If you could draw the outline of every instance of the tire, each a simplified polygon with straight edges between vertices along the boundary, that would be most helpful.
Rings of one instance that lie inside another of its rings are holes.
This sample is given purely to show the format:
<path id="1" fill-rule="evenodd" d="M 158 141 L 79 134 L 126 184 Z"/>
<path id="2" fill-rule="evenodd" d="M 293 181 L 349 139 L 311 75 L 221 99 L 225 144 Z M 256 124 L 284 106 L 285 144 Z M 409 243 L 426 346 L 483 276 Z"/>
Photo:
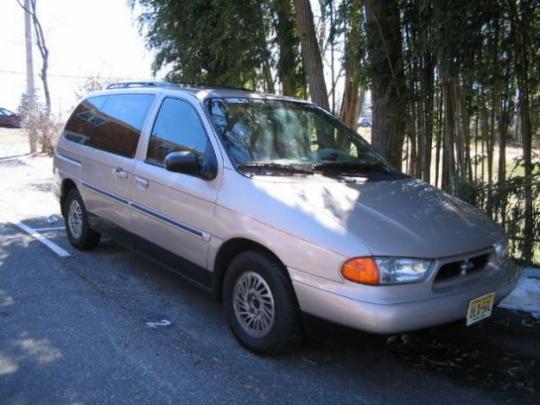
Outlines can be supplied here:
<path id="1" fill-rule="evenodd" d="M 246 251 L 235 257 L 227 268 L 223 285 L 223 293 L 226 318 L 233 333 L 242 345 L 251 351 L 260 354 L 282 354 L 296 350 L 300 345 L 303 339 L 300 313 L 294 291 L 282 265 L 271 255 L 256 251 Z"/>
<path id="2" fill-rule="evenodd" d="M 89 226 L 88 213 L 80 194 L 77 189 L 74 188 L 69 191 L 64 203 L 63 212 L 67 237 L 72 246 L 80 250 L 88 250 L 97 246 L 100 240 L 100 234 L 95 231 Z"/>

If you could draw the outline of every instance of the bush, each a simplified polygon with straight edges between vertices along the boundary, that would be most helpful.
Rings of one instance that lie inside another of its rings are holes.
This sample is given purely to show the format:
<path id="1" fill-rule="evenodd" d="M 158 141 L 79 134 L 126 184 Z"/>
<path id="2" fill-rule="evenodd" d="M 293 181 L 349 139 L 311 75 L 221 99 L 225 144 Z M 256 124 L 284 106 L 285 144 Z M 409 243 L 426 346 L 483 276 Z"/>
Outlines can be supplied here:
<path id="1" fill-rule="evenodd" d="M 60 130 L 61 124 L 55 121 L 46 107 L 34 100 L 31 100 L 26 94 L 22 96 L 21 103 L 19 107 L 19 112 L 22 117 L 22 125 L 27 131 L 30 138 L 31 148 L 33 152 L 37 150 L 37 144 L 41 145 L 41 151 L 50 155 L 54 152 L 54 147 Z"/>

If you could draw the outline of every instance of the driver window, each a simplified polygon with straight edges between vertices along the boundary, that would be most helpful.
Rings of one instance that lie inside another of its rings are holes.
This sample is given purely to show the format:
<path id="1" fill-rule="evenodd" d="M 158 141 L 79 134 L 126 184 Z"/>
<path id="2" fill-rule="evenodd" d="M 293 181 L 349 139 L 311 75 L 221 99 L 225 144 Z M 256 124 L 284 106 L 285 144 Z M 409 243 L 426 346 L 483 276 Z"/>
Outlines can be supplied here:
<path id="1" fill-rule="evenodd" d="M 211 147 L 203 125 L 195 109 L 187 102 L 179 99 L 171 98 L 166 98 L 162 103 L 153 127 L 149 143 L 147 155 L 147 160 L 152 163 L 161 165 L 168 154 L 172 152 L 189 151 L 193 152 L 203 160 L 206 153 L 207 149 Z"/>

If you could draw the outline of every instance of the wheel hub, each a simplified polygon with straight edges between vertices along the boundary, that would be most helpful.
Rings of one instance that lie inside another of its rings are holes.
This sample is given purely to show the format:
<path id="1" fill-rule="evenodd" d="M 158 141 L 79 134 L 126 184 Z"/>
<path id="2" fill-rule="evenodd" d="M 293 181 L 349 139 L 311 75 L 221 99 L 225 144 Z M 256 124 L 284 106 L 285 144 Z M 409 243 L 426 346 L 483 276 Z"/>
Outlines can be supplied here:
<path id="1" fill-rule="evenodd" d="M 252 271 L 243 273 L 237 280 L 233 292 L 233 304 L 235 315 L 237 319 L 244 331 L 253 337 L 261 337 L 267 334 L 270 330 L 273 324 L 275 316 L 274 299 L 269 286 L 262 276 Z"/>
<path id="2" fill-rule="evenodd" d="M 68 215 L 68 224 L 71 235 L 76 239 L 80 239 L 82 232 L 82 226 L 83 222 L 82 211 L 81 207 L 77 200 L 72 200 L 69 206 Z"/>

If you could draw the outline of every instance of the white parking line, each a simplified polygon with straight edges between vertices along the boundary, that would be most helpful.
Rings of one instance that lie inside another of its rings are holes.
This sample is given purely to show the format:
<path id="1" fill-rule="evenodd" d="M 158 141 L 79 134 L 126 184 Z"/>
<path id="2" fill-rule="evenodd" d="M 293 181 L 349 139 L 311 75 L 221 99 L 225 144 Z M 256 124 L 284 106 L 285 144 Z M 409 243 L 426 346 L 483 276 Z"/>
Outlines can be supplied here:
<path id="1" fill-rule="evenodd" d="M 35 231 L 42 232 L 58 230 L 63 230 L 66 228 L 63 226 L 59 226 L 55 227 L 50 227 L 38 228 L 34 228 Z"/>
<path id="2" fill-rule="evenodd" d="M 68 252 L 53 242 L 41 235 L 37 230 L 30 227 L 21 222 L 14 220 L 10 218 L 7 218 L 7 222 L 9 222 L 20 229 L 28 234 L 40 242 L 47 247 L 56 254 L 61 257 L 69 257 L 70 255 Z"/>
<path id="3" fill-rule="evenodd" d="M 28 158 L 29 154 L 21 154 L 23 155 L 19 155 L 4 157 L 0 158 L 0 163 L 7 162 L 15 160 L 26 160 L 24 159 Z"/>

